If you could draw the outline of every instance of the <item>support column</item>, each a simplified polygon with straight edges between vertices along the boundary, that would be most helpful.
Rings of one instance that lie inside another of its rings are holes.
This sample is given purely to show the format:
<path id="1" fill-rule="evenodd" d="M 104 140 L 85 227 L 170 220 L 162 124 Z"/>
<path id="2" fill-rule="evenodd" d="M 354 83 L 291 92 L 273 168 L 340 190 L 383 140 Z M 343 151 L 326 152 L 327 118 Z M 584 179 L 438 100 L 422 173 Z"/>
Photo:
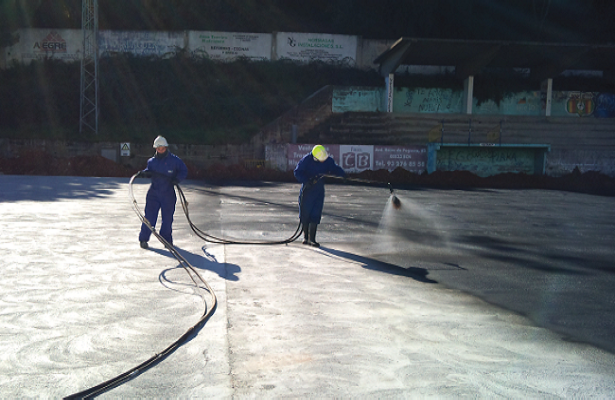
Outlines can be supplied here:
<path id="1" fill-rule="evenodd" d="M 473 110 L 473 96 L 474 76 L 470 75 L 464 82 L 464 92 L 463 111 L 467 114 L 472 114 Z"/>
<path id="2" fill-rule="evenodd" d="M 552 88 L 553 80 L 552 78 L 548 78 L 544 83 L 543 81 L 543 87 L 547 86 L 546 87 L 545 109 L 545 114 L 546 118 L 551 116 L 552 104 Z"/>
<path id="3" fill-rule="evenodd" d="M 386 87 L 386 112 L 388 113 L 392 113 L 393 111 L 393 103 L 394 81 L 394 73 L 390 73 L 385 79 Z"/>

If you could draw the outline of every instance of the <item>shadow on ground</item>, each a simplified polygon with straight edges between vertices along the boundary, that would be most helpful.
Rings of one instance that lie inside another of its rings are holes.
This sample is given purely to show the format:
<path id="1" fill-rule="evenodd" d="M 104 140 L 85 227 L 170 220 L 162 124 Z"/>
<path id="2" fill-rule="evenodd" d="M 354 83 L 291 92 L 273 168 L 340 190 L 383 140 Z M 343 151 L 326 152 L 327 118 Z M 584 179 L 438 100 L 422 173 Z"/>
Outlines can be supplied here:
<path id="1" fill-rule="evenodd" d="M 357 264 L 360 264 L 363 268 L 379 272 L 408 277 L 423 283 L 438 283 L 437 281 L 427 278 L 428 272 L 425 268 L 411 267 L 404 268 L 397 265 L 362 256 L 355 254 L 322 246 L 319 249 L 332 256 L 350 261 Z"/>

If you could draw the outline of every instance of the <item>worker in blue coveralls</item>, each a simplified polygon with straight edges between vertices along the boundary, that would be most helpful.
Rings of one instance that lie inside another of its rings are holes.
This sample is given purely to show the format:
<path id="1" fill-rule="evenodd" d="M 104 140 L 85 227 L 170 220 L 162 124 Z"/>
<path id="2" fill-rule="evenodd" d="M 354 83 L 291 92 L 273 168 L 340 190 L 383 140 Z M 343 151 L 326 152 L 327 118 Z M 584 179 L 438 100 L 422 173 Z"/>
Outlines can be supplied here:
<path id="1" fill-rule="evenodd" d="M 138 173 L 136 177 L 151 177 L 152 181 L 146 196 L 145 217 L 152 227 L 155 227 L 160 210 L 162 221 L 159 233 L 169 244 L 173 245 L 172 232 L 172 226 L 176 203 L 176 194 L 173 186 L 184 180 L 187 176 L 187 168 L 183 161 L 177 156 L 171 153 L 168 149 L 168 142 L 164 137 L 158 136 L 154 141 L 153 146 L 156 150 L 155 156 L 148 160 L 146 169 Z M 150 236 L 152 232 L 144 222 L 139 235 L 140 248 L 147 249 Z"/>
<path id="2" fill-rule="evenodd" d="M 299 197 L 299 216 L 303 231 L 304 237 L 303 244 L 309 245 L 315 247 L 321 246 L 315 239 L 318 225 L 321 220 L 324 203 L 325 191 L 323 175 L 333 175 L 341 177 L 345 177 L 345 172 L 327 153 L 325 149 L 322 145 L 315 145 L 311 152 L 305 155 L 299 162 L 294 171 L 294 175 L 298 181 L 302 184 Z"/>

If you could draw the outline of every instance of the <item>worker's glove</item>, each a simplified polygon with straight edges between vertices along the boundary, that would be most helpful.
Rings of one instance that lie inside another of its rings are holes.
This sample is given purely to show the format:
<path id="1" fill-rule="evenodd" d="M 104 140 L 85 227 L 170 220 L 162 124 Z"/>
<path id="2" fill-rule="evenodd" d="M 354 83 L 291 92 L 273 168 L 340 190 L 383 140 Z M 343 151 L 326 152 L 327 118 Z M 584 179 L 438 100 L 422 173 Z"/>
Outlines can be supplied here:
<path id="1" fill-rule="evenodd" d="M 318 183 L 318 181 L 320 178 L 320 176 L 317 176 L 310 179 L 310 183 L 312 186 Z"/>
<path id="2" fill-rule="evenodd" d="M 139 171 L 136 176 L 138 178 L 151 178 L 152 175 L 151 172 L 147 171 Z"/>
<path id="3" fill-rule="evenodd" d="M 174 178 L 171 180 L 171 184 L 173 185 L 177 185 L 181 182 L 178 179 Z"/>

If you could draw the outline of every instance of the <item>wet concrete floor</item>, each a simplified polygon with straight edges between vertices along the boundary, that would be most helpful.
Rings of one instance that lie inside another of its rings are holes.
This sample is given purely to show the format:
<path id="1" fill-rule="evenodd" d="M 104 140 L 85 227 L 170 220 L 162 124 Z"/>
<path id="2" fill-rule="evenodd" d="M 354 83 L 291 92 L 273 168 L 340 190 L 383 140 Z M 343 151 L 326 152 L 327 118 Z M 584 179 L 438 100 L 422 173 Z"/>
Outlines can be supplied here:
<path id="1" fill-rule="evenodd" d="M 318 249 L 295 242 L 288 245 L 208 244 L 191 231 L 179 203 L 175 214 L 174 241 L 178 251 L 211 286 L 218 302 L 214 315 L 188 341 L 154 367 L 102 394 L 101 398 L 373 398 L 455 397 L 612 398 L 615 394 L 615 266 L 615 198 L 542 190 L 395 190 L 402 207 L 393 210 L 387 187 L 329 184 L 324 214 L 317 238 L 322 246 Z M 170 252 L 152 239 L 149 251 L 138 247 L 139 222 L 128 195 L 128 179 L 0 175 L 0 258 L 3 264 L 0 285 L 0 397 L 60 398 L 95 386 L 132 368 L 166 348 L 194 325 L 213 302 L 209 292 L 195 285 Z M 266 182 L 217 186 L 197 181 L 183 183 L 192 222 L 205 232 L 230 239 L 279 241 L 291 236 L 297 227 L 298 184 Z M 133 185 L 138 208 L 144 208 L 147 179 Z"/>

